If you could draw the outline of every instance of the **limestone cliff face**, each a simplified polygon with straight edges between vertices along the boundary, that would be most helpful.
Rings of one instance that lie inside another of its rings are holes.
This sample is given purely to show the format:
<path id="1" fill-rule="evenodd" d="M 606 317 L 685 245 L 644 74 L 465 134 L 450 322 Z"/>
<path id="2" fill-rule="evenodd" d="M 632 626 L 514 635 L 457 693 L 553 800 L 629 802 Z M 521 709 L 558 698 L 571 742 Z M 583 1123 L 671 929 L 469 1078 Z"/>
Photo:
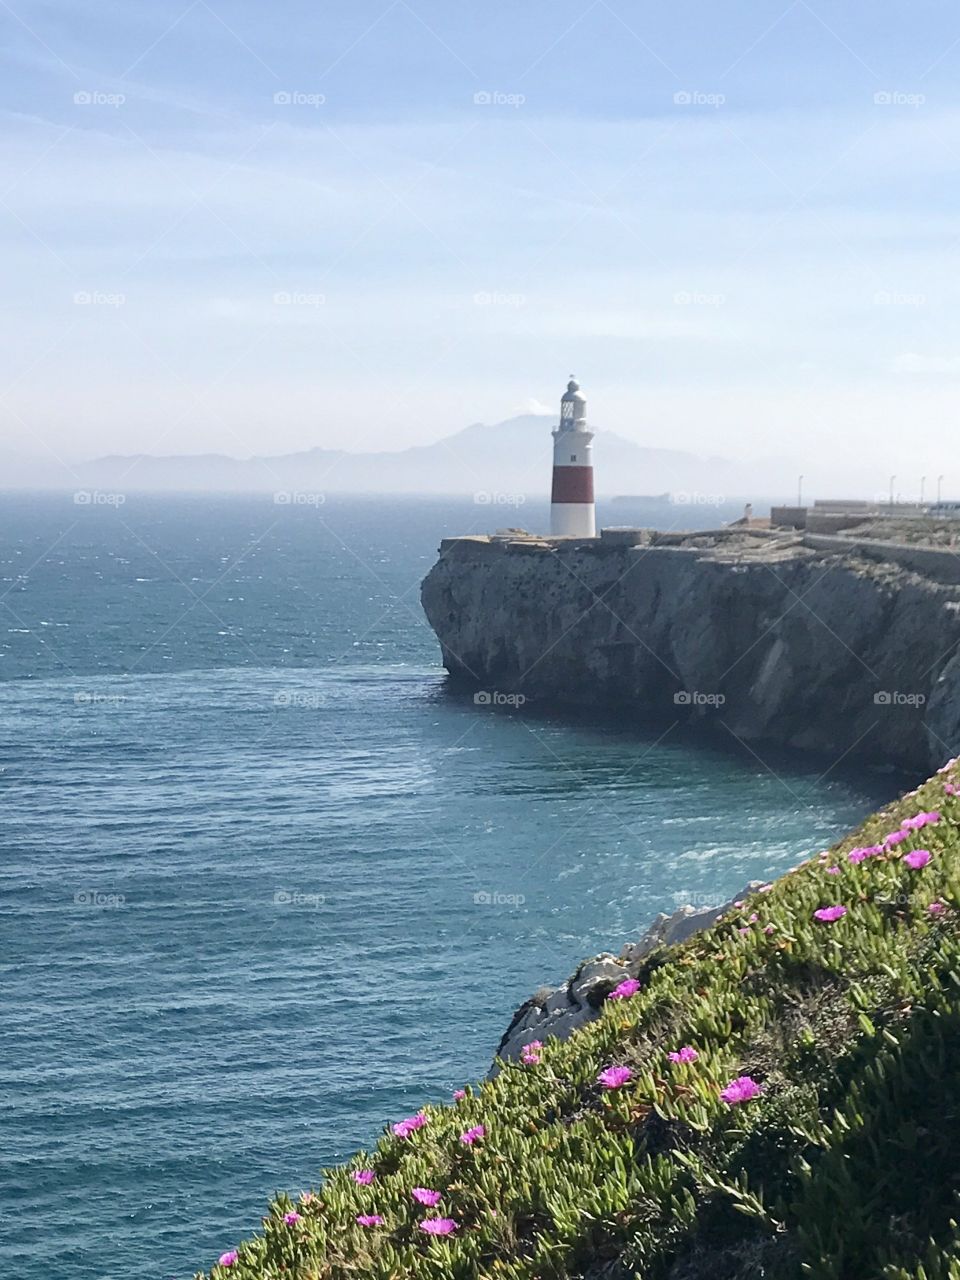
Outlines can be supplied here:
<path id="1" fill-rule="evenodd" d="M 449 539 L 422 586 L 422 606 L 440 641 L 445 667 L 491 695 L 521 692 L 529 699 L 598 708 L 611 706 L 643 719 L 711 723 L 747 741 L 767 741 L 823 753 L 833 761 L 853 757 L 916 769 L 937 765 L 960 748 L 960 585 L 857 553 L 806 547 L 799 540 L 697 535 L 665 545 L 537 540 Z"/>

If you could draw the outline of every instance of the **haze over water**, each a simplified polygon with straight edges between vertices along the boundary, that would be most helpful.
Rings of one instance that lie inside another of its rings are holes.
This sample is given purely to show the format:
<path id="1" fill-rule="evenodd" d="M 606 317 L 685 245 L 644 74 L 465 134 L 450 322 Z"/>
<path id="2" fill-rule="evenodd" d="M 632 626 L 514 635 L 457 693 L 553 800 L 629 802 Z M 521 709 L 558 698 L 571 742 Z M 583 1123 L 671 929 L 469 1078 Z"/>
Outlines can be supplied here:
<path id="1" fill-rule="evenodd" d="M 465 500 L 334 499 L 320 507 L 274 505 L 269 498 L 136 497 L 116 509 L 74 506 L 69 496 L 0 495 L 0 904 L 4 926 L 0 1076 L 6 1155 L 0 1186 L 9 1224 L 0 1273 L 28 1280 L 149 1280 L 189 1275 L 257 1225 L 271 1191 L 308 1187 L 322 1166 L 373 1142 L 383 1124 L 482 1075 L 515 1006 L 545 982 L 562 980 L 581 958 L 638 936 L 654 915 L 696 895 L 719 902 L 749 879 L 771 877 L 831 840 L 896 790 L 889 776 L 823 771 L 823 763 L 698 747 L 676 733 L 567 719 L 545 707 L 504 713 L 447 690 L 436 643 L 419 610 L 418 588 L 442 536 L 510 524 L 545 527 L 546 507 L 490 511 Z M 715 510 L 663 510 L 661 526 L 717 523 Z M 606 523 L 629 523 L 631 511 L 601 511 Z"/>

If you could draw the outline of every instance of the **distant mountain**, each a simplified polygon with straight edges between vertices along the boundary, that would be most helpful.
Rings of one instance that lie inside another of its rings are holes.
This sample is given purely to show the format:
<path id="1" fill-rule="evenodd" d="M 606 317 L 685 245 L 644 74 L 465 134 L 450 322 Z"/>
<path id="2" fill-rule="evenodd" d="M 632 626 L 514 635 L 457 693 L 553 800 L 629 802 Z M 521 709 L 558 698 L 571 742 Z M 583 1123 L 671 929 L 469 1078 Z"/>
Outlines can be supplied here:
<path id="1" fill-rule="evenodd" d="M 466 494 L 476 492 L 546 494 L 550 488 L 553 416 L 522 415 L 491 426 L 477 423 L 434 443 L 395 451 L 364 453 L 318 448 L 296 453 L 239 460 L 225 455 L 107 456 L 75 468 L 84 484 L 101 489 L 260 492 L 290 491 Z M 644 447 L 615 434 L 598 430 L 594 447 L 597 488 L 603 495 L 689 491 L 732 494 L 750 491 L 755 482 L 737 466 L 719 458 L 704 459 L 682 451 Z"/>

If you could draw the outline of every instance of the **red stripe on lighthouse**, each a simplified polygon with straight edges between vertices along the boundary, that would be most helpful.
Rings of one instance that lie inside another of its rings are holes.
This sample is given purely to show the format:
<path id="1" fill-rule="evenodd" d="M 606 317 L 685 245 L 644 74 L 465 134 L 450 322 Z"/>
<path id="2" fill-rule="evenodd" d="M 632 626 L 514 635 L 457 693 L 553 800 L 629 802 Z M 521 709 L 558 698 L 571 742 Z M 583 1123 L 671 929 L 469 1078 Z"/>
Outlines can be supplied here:
<path id="1" fill-rule="evenodd" d="M 593 466 L 554 466 L 553 473 L 551 502 L 555 504 L 592 504 L 594 500 Z"/>

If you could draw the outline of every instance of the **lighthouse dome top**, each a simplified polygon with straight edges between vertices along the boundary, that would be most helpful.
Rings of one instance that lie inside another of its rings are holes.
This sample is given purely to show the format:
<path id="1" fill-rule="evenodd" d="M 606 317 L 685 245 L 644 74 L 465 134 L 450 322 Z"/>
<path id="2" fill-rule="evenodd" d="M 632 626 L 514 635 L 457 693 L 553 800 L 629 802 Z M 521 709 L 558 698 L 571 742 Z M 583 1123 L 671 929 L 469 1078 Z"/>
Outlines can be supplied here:
<path id="1" fill-rule="evenodd" d="M 581 402 L 585 403 L 585 397 L 580 391 L 580 385 L 572 375 L 568 382 L 566 391 L 562 397 L 562 402 Z"/>

